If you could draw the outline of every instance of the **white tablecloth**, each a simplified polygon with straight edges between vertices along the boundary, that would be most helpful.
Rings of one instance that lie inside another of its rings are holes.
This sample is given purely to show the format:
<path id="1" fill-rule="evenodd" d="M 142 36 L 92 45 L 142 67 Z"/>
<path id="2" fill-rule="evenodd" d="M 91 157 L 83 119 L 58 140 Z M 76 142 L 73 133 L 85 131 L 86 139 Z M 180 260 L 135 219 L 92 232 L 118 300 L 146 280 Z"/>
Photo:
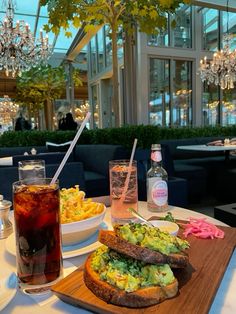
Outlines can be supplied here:
<path id="1" fill-rule="evenodd" d="M 10 303 L 3 309 L 1 313 L 6 314 L 12 313 L 35 314 L 47 313 L 48 314 L 69 313 L 67 314 L 90 313 L 83 309 L 77 308 L 63 302 L 58 299 L 55 299 L 50 302 L 42 306 L 35 302 L 35 300 L 28 296 L 18 291 L 16 295 Z M 236 254 L 235 252 L 228 267 L 214 302 L 211 309 L 211 314 L 223 313 L 224 314 L 231 314 L 236 313 L 236 297 L 235 293 L 236 289 Z M 5 249 L 5 240 L 0 240 L 0 275 L 9 270 L 15 271 L 15 257 L 8 253 Z M 192 217 L 200 217 L 205 216 L 199 213 L 176 207 L 171 206 L 170 210 L 175 217 L 183 220 Z M 83 264 L 87 256 L 87 255 L 75 257 L 66 260 L 75 265 L 79 266 Z M 146 208 L 146 203 L 140 201 L 139 206 L 140 213 L 147 218 L 153 216 L 153 213 L 148 212 Z M 225 225 L 225 224 L 210 217 L 206 216 L 209 222 L 211 222 L 220 225 Z M 105 219 L 107 223 L 110 219 L 110 210 L 108 207 Z M 159 215 L 165 215 L 165 212 Z"/>
<path id="2" fill-rule="evenodd" d="M 183 146 L 177 146 L 177 149 L 186 150 L 203 151 L 215 152 L 220 151 L 227 151 L 236 150 L 236 145 L 227 145 L 223 146 L 205 145 L 185 145 Z"/>

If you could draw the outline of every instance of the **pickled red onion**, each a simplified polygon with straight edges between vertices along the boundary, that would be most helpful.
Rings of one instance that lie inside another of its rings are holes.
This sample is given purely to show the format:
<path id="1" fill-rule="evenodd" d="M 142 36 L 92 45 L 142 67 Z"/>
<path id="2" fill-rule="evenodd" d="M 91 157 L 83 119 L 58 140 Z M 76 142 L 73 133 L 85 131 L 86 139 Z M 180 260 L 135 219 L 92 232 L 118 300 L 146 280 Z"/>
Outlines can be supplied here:
<path id="1" fill-rule="evenodd" d="M 209 238 L 213 239 L 215 238 L 219 238 L 223 239 L 224 237 L 224 232 L 217 227 L 213 224 L 208 222 L 206 222 L 206 218 L 201 218 L 199 219 L 191 217 L 189 219 L 189 223 L 181 225 L 186 229 L 184 230 L 183 234 L 186 238 L 187 236 L 192 234 L 197 237 L 200 238 Z"/>

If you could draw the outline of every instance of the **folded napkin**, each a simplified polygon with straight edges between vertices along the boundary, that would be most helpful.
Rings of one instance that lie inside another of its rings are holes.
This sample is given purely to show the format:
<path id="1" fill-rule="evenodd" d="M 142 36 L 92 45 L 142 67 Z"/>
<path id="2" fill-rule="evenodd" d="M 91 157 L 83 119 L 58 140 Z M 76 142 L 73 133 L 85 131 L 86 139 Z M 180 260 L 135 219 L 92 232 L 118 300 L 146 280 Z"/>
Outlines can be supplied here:
<path id="1" fill-rule="evenodd" d="M 236 145 L 236 138 L 232 138 L 231 140 L 230 138 L 230 145 Z"/>
<path id="2" fill-rule="evenodd" d="M 223 144 L 222 140 L 215 140 L 217 141 L 213 141 L 206 144 L 208 146 L 224 146 L 224 142 Z"/>

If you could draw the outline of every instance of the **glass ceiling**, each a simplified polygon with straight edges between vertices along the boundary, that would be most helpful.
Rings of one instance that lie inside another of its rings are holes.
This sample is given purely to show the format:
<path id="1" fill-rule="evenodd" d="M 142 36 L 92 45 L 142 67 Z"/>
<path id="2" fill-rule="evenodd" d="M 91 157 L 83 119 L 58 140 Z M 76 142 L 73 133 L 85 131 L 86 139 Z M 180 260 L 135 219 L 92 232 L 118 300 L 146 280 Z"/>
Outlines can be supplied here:
<path id="1" fill-rule="evenodd" d="M 47 23 L 48 19 L 47 6 L 41 7 L 39 5 L 39 0 L 15 0 L 14 2 L 16 3 L 14 21 L 14 26 L 17 20 L 23 20 L 30 25 L 30 28 L 36 39 L 40 38 L 39 37 L 40 29 L 43 29 L 43 25 Z M 72 37 L 66 38 L 63 31 L 56 37 L 52 32 L 48 33 L 49 42 L 53 49 L 53 52 L 62 53 L 62 57 L 64 56 L 71 44 L 78 30 L 71 26 L 70 30 L 72 33 Z M 6 6 L 7 0 L 1 1 L 0 10 L 0 19 L 3 20 L 5 15 L 6 10 Z"/>
<path id="2" fill-rule="evenodd" d="M 225 7 L 226 9 L 227 4 L 227 0 L 193 0 L 192 2 L 193 4 L 205 7 L 212 7 L 210 8 Z M 228 3 L 229 10 L 232 10 L 234 13 L 236 9 L 236 1 L 234 0 L 229 0 Z"/>
<path id="3" fill-rule="evenodd" d="M 23 20 L 29 24 L 30 28 L 33 33 L 35 38 L 38 39 L 39 35 L 40 29 L 43 29 L 43 25 L 47 24 L 48 18 L 47 6 L 39 7 L 39 0 L 13 0 L 13 3 L 16 3 L 14 22 L 15 24 L 17 20 Z M 78 30 L 71 26 L 70 30 L 72 33 L 72 37 L 68 38 L 64 36 L 64 31 L 61 31 L 57 38 L 52 32 L 48 33 L 49 42 L 53 49 L 56 58 L 63 58 L 71 44 Z M 6 7 L 5 3 L 9 0 L 1 1 L 0 10 L 0 19 L 3 20 L 5 15 Z M 214 3 L 216 0 L 195 0 L 196 5 L 198 2 L 205 3 Z M 221 6 L 224 2 L 221 0 L 220 2 Z M 50 58 L 53 59 L 53 56 Z"/>

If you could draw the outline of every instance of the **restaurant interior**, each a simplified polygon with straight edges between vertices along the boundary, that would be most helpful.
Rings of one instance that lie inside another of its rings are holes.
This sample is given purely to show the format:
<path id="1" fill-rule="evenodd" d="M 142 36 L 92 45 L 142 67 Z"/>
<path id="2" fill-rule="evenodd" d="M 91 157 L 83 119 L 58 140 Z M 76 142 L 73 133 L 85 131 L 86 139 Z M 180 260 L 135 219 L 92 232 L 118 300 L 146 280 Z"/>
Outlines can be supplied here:
<path id="1" fill-rule="evenodd" d="M 236 169 L 236 0 L 147 0 L 129 1 L 97 0 L 93 1 L 63 0 L 2 0 L 0 4 L 0 261 L 0 312 L 4 314 L 15 313 L 100 313 L 189 313 L 232 314 L 236 312 L 236 301 L 234 294 L 236 287 L 236 195 L 235 191 Z"/>

